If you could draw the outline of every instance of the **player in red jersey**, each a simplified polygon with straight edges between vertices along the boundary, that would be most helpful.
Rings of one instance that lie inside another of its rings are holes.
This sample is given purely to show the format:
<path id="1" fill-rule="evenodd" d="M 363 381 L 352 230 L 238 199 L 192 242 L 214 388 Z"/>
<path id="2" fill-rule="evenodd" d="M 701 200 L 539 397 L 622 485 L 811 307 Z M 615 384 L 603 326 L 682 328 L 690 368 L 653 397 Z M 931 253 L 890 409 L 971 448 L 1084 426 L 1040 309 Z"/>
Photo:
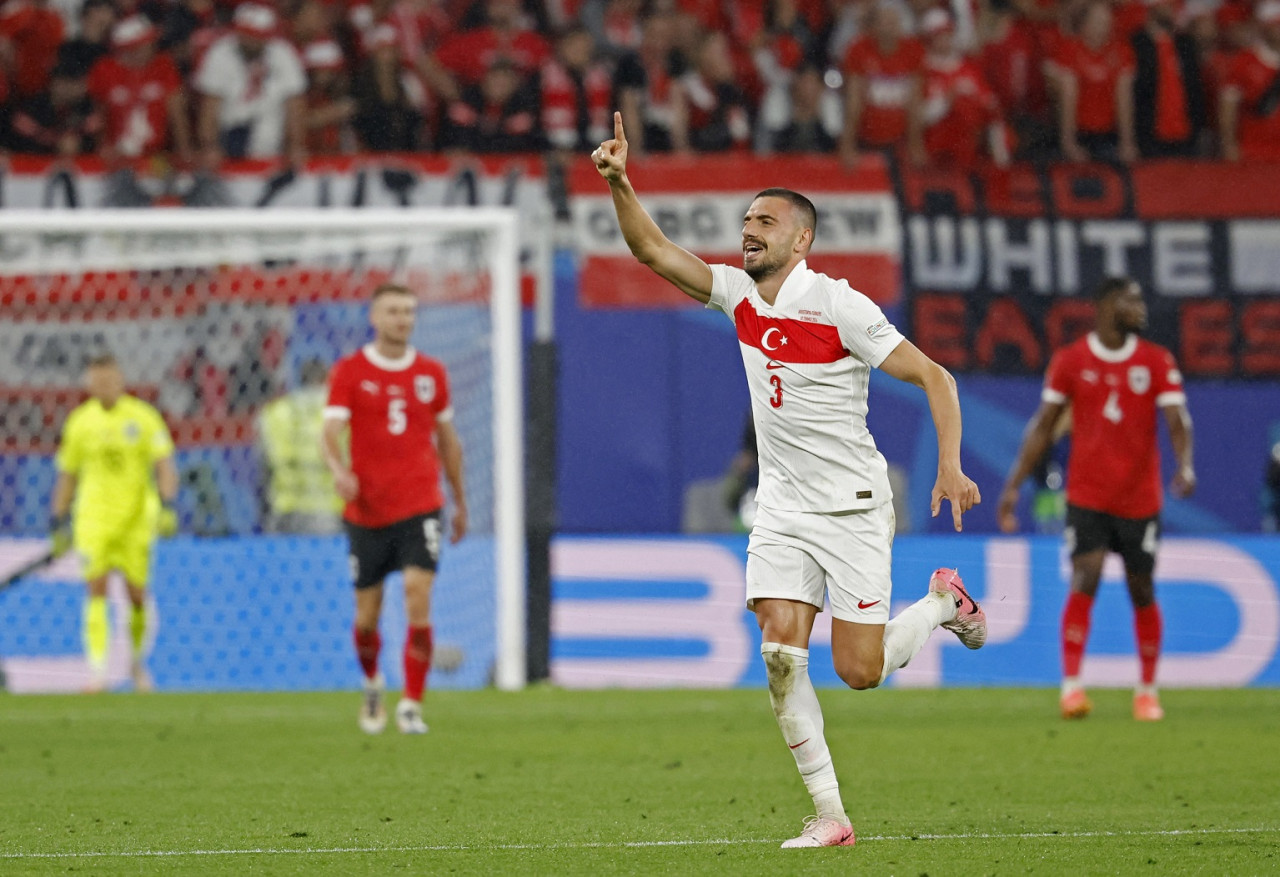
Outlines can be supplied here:
<path id="1" fill-rule="evenodd" d="M 365 678 L 359 726 L 368 733 L 380 733 L 387 723 L 382 701 L 384 682 L 377 665 L 381 641 L 378 629 L 385 576 L 397 570 L 403 571 L 408 632 L 403 653 L 405 690 L 396 710 L 397 725 L 403 733 L 426 733 L 420 704 L 432 653 L 430 598 L 440 551 L 442 494 L 439 475 L 442 468 L 454 500 L 450 539 L 455 543 L 466 534 L 468 518 L 463 477 L 463 449 L 455 428 L 447 375 L 443 364 L 416 351 L 410 344 L 416 317 L 416 298 L 407 287 L 386 283 L 373 292 L 369 317 L 375 333 L 373 342 L 339 361 L 331 371 L 328 403 L 324 412 L 323 450 L 338 491 L 346 503 L 343 515 L 350 543 L 350 560 L 356 593 L 355 647 Z M 349 465 L 341 438 L 349 432 Z"/>
<path id="2" fill-rule="evenodd" d="M 1161 483 L 1156 411 L 1164 412 L 1178 468 L 1170 489 L 1180 497 L 1192 493 L 1196 480 L 1192 459 L 1192 426 L 1179 370 L 1169 350 L 1138 337 L 1148 320 L 1139 284 L 1128 278 L 1112 278 L 1101 284 L 1096 294 L 1096 330 L 1057 352 L 1049 364 L 1040 407 L 1032 419 L 999 500 L 998 515 L 1001 528 L 1010 533 L 1018 528 L 1014 511 L 1021 485 L 1050 447 L 1054 426 L 1070 404 L 1073 423 L 1067 482 L 1068 515 L 1065 536 L 1072 560 L 1071 588 L 1062 620 L 1063 680 L 1060 705 L 1063 718 L 1083 718 L 1092 708 L 1080 682 L 1080 668 L 1088 634 L 1091 610 L 1108 550 L 1122 555 L 1132 604 L 1142 676 L 1133 703 L 1135 719 L 1153 721 L 1163 718 L 1155 685 L 1162 624 L 1154 592 L 1153 574 L 1160 531 Z"/>

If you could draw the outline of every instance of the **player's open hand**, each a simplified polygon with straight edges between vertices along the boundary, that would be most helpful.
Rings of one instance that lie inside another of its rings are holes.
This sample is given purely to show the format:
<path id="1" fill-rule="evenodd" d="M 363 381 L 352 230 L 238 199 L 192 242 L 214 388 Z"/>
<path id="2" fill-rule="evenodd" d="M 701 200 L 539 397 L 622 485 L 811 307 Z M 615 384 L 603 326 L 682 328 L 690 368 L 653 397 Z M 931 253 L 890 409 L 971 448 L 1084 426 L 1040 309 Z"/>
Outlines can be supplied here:
<path id="1" fill-rule="evenodd" d="M 464 538 L 467 532 L 469 520 L 467 506 L 463 503 L 457 503 L 454 507 L 452 517 L 450 538 L 451 544 L 456 544 Z"/>
<path id="2" fill-rule="evenodd" d="M 620 112 L 614 111 L 614 139 L 603 141 L 597 149 L 592 152 L 591 157 L 599 172 L 606 180 L 613 182 L 622 178 L 625 174 L 628 145 Z"/>
<path id="3" fill-rule="evenodd" d="M 334 472 L 334 485 L 339 496 L 346 502 L 351 502 L 356 498 L 359 492 L 359 485 L 357 477 L 350 469 Z"/>
<path id="4" fill-rule="evenodd" d="M 938 477 L 931 494 L 931 514 L 934 518 L 939 514 L 943 499 L 950 501 L 954 527 L 957 532 L 962 531 L 962 515 L 982 500 L 977 485 L 958 468 L 939 468 Z"/>
<path id="5" fill-rule="evenodd" d="M 1018 498 L 1018 489 L 1006 488 L 1002 492 L 998 501 L 997 514 L 998 525 L 1003 533 L 1012 534 L 1018 532 L 1019 522 L 1015 511 Z"/>

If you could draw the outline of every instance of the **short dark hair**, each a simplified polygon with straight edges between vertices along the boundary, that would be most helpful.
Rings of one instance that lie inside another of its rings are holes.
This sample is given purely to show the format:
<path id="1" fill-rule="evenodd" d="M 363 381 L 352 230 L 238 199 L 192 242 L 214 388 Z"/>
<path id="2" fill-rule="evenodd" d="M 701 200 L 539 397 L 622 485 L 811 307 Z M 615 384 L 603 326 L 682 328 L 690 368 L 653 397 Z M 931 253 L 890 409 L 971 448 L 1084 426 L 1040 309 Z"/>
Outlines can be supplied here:
<path id="1" fill-rule="evenodd" d="M 774 197 L 783 199 L 789 202 L 800 212 L 802 225 L 810 229 L 816 238 L 817 218 L 816 209 L 810 199 L 795 191 L 780 187 L 771 187 L 760 192 L 754 197 L 757 199 L 763 197 Z"/>
<path id="2" fill-rule="evenodd" d="M 406 285 L 392 282 L 387 282 L 381 284 L 374 289 L 370 297 L 370 302 L 373 302 L 383 295 L 388 294 L 399 294 L 413 296 L 415 295 Z"/>
<path id="3" fill-rule="evenodd" d="M 1103 280 L 1095 290 L 1093 296 L 1095 303 L 1100 304 L 1112 296 L 1127 291 L 1135 282 L 1133 278 L 1126 276 L 1112 276 Z"/>
<path id="4" fill-rule="evenodd" d="M 119 367 L 118 361 L 114 354 L 108 351 L 100 351 L 90 354 L 85 361 L 85 368 L 106 367 Z"/>

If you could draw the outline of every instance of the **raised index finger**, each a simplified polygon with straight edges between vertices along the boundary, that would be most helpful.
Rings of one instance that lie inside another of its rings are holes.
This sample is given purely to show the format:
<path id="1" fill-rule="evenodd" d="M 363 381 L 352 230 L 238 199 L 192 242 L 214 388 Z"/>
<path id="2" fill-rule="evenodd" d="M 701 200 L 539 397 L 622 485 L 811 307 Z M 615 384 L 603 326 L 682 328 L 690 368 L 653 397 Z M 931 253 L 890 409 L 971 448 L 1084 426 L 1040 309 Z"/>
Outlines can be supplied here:
<path id="1" fill-rule="evenodd" d="M 615 139 L 623 143 L 627 143 L 623 126 L 622 116 L 620 111 L 615 111 L 614 118 Z"/>

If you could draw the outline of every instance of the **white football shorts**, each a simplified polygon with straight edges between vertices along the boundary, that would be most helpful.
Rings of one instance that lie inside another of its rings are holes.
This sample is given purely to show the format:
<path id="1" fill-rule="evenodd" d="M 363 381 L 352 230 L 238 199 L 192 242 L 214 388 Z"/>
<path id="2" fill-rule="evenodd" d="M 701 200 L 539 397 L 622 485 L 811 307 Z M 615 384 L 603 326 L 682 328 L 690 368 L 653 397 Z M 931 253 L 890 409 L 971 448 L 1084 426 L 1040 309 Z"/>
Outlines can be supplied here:
<path id="1" fill-rule="evenodd" d="M 809 603 L 823 610 L 824 594 L 829 598 L 833 617 L 844 621 L 881 625 L 889 620 L 891 589 L 891 550 L 896 524 L 892 503 L 885 503 L 873 509 L 833 513 L 785 511 L 759 506 L 749 540 L 746 570 L 747 608 L 752 609 L 756 599 L 779 598 Z"/>

